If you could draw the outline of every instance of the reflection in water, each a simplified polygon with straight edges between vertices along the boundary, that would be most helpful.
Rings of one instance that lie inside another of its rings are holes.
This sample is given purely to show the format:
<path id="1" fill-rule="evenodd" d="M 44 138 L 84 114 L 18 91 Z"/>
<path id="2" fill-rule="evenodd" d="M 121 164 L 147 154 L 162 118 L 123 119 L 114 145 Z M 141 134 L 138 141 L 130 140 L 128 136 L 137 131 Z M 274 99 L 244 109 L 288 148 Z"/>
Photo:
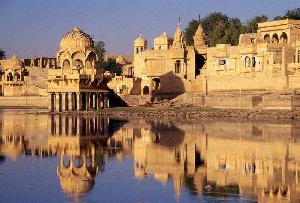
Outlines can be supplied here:
<path id="1" fill-rule="evenodd" d="M 91 144 L 90 149 L 85 147 L 82 155 L 77 156 L 70 154 L 66 157 L 70 159 L 67 166 L 64 161 L 64 154 L 61 155 L 61 161 L 60 165 L 57 169 L 57 174 L 60 180 L 60 183 L 63 190 L 65 192 L 69 195 L 74 197 L 78 197 L 88 192 L 93 187 L 94 183 L 94 177 L 98 174 L 99 170 L 98 166 L 95 163 L 95 148 L 93 144 Z"/>
<path id="2" fill-rule="evenodd" d="M 28 115 L 0 114 L 7 116 L 0 119 L 1 136 L 0 147 L 0 168 L 6 157 L 10 157 L 15 163 L 22 154 L 41 157 L 58 156 L 60 160 L 57 169 L 57 175 L 61 188 L 67 195 L 78 198 L 89 193 L 95 184 L 95 180 L 100 173 L 106 173 L 102 170 L 109 159 L 105 158 L 108 154 L 122 161 L 125 157 L 132 157 L 135 181 L 143 182 L 152 177 L 166 187 L 170 181 L 173 185 L 175 198 L 181 198 L 184 187 L 197 197 L 201 198 L 205 196 L 233 196 L 237 194 L 244 198 L 248 198 L 264 202 L 286 201 L 295 202 L 300 200 L 299 172 L 300 164 L 299 124 L 292 122 L 277 123 L 273 122 L 233 122 L 218 121 L 184 122 L 131 120 L 127 122 L 98 117 L 80 116 L 75 117 L 62 115 L 53 116 L 43 115 L 38 116 Z M 118 184 L 118 180 L 114 180 L 113 184 Z M 37 121 L 32 122 L 33 118 Z"/>
<path id="3" fill-rule="evenodd" d="M 123 127 L 126 131 L 121 130 L 109 139 L 116 139 L 115 142 L 123 142 L 130 137 L 135 142 L 132 148 L 134 159 L 134 169 L 135 175 L 138 179 L 142 179 L 151 174 L 158 180 L 165 185 L 170 178 L 173 182 L 174 188 L 177 198 L 179 198 L 184 184 L 200 195 L 228 193 L 238 193 L 243 197 L 247 197 L 253 199 L 257 199 L 261 202 L 276 201 L 290 201 L 295 202 L 300 200 L 299 171 L 300 146 L 297 141 L 298 140 L 299 126 L 295 123 L 286 123 L 282 124 L 274 123 L 242 123 L 238 122 L 204 121 L 201 123 L 189 123 L 161 122 L 139 123 L 133 126 L 144 126 L 139 128 L 139 132 L 132 126 L 130 126 L 131 121 Z M 128 129 L 132 129 L 132 136 L 128 134 Z"/>

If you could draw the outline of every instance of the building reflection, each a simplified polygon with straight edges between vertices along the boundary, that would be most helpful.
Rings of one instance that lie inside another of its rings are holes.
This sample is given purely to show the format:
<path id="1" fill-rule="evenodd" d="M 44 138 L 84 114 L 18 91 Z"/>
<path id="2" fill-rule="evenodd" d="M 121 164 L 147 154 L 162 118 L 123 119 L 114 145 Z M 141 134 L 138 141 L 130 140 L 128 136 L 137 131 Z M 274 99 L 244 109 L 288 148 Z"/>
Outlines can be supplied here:
<path id="1" fill-rule="evenodd" d="M 0 114 L 0 126 L 1 130 L 0 145 L 0 154 L 9 157 L 15 162 L 21 156 L 28 155 L 43 158 L 51 156 L 58 156 L 60 161 L 57 168 L 57 174 L 62 190 L 69 196 L 77 198 L 89 192 L 93 187 L 95 182 L 95 178 L 103 168 L 106 144 L 110 136 L 121 127 L 125 121 L 111 120 L 107 118 L 99 117 L 82 116 L 54 115 L 39 116 L 35 119 L 34 115 L 27 114 L 10 117 L 10 115 Z M 40 126 L 32 126 L 31 123 L 33 121 L 46 123 L 46 125 Z M 26 130 L 26 124 L 33 127 L 33 130 Z M 40 134 L 35 134 L 40 132 Z"/>
<path id="2" fill-rule="evenodd" d="M 112 156 L 122 160 L 125 156 L 133 157 L 133 170 L 137 181 L 145 181 L 151 177 L 165 186 L 169 181 L 173 184 L 175 197 L 180 198 L 184 187 L 190 189 L 194 195 L 198 196 L 229 193 L 236 193 L 243 197 L 254 199 L 260 202 L 300 202 L 300 188 L 299 184 L 300 168 L 300 125 L 296 122 L 255 122 L 203 121 L 199 122 L 159 121 L 131 120 L 127 122 L 92 116 L 44 115 L 36 116 L 27 114 L 15 116 L 8 114 L 0 114 L 0 128 L 1 132 L 0 143 L 0 154 L 17 161 L 20 156 L 26 155 L 44 158 L 51 156 L 59 156 L 57 175 L 61 189 L 68 195 L 77 198 L 87 193 L 93 188 L 97 175 L 103 171 L 103 167 Z"/>
<path id="3" fill-rule="evenodd" d="M 135 126 L 130 126 L 131 121 L 109 139 L 122 146 L 124 142 L 128 151 L 128 140 L 132 143 L 131 147 L 134 160 L 134 168 L 135 176 L 141 180 L 150 175 L 165 185 L 170 179 L 173 183 L 175 194 L 178 199 L 184 185 L 190 188 L 199 195 L 207 195 L 215 193 L 237 193 L 244 197 L 256 199 L 260 202 L 296 202 L 300 200 L 299 174 L 300 154 L 299 133 L 300 125 L 293 122 L 278 123 L 270 122 L 265 123 L 208 121 L 199 123 L 193 122 L 183 124 L 179 122 L 137 122 Z"/>

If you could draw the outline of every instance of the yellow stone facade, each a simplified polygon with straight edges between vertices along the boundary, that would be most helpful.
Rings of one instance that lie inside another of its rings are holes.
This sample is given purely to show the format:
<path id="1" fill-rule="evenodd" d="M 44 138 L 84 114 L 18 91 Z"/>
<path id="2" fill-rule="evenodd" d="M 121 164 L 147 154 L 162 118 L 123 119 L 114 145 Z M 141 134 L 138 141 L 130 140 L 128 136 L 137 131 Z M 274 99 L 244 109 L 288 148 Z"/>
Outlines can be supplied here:
<path id="1" fill-rule="evenodd" d="M 204 36 L 202 27 L 200 25 L 194 37 L 195 42 L 195 46 L 186 46 L 180 25 L 178 23 L 173 38 L 169 37 L 165 32 L 161 35 L 155 38 L 153 48 L 149 49 L 147 46 L 147 41 L 140 32 L 138 37 L 134 42 L 134 53 L 132 77 L 128 78 L 116 79 L 115 80 L 119 80 L 118 83 L 113 80 L 110 84 L 110 87 L 115 90 L 122 88 L 127 90 L 124 94 L 151 96 L 154 99 L 159 100 L 167 98 L 173 98 L 185 92 L 195 92 L 199 91 L 199 86 L 201 86 L 200 73 L 201 68 L 204 66 L 206 58 L 206 51 L 207 47 L 204 43 L 203 38 Z"/>
<path id="2" fill-rule="evenodd" d="M 106 80 L 110 79 L 110 75 L 102 71 L 95 68 L 95 64 L 97 57 L 94 47 L 94 42 L 90 36 L 80 30 L 80 29 L 76 27 L 61 39 L 59 51 L 57 53 L 57 67 L 54 69 L 48 69 L 48 79 L 49 107 L 50 111 L 83 111 L 97 110 L 101 108 L 108 107 L 109 103 L 107 95 L 108 91 L 106 84 Z"/>
<path id="3" fill-rule="evenodd" d="M 219 44 L 214 47 L 207 47 L 204 40 L 205 36 L 202 27 L 198 27 L 194 37 L 194 46 L 186 46 L 179 24 L 172 39 L 165 33 L 154 39 L 154 44 L 152 49 L 147 48 L 147 42 L 140 33 L 134 44 L 133 78 L 124 78 L 116 84 L 113 79 L 110 88 L 115 89 L 119 88 L 128 89 L 123 94 L 149 95 L 153 99 L 171 99 L 184 93 L 190 95 L 190 100 L 194 105 L 201 106 L 223 108 L 250 108 L 283 109 L 291 110 L 300 106 L 298 92 L 300 88 L 299 78 L 300 58 L 300 20 L 287 20 L 259 23 L 257 33 L 241 34 L 238 46 L 232 46 L 228 44 Z"/>

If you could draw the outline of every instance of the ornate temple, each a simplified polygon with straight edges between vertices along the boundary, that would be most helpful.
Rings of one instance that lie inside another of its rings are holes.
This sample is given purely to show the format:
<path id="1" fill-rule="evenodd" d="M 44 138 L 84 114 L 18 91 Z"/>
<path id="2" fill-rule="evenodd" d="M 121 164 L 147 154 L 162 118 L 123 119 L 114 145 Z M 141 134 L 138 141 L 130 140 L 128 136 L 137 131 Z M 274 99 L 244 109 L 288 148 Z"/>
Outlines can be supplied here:
<path id="1" fill-rule="evenodd" d="M 76 110 L 79 111 L 86 110 L 84 111 L 96 110 L 109 106 L 108 98 L 107 96 L 108 90 L 106 86 L 106 82 L 110 76 L 105 74 L 104 71 L 96 69 L 95 64 L 97 57 L 94 47 L 94 42 L 90 36 L 80 30 L 79 28 L 75 27 L 72 31 L 66 34 L 62 39 L 60 43 L 60 48 L 57 54 L 57 67 L 54 69 L 48 69 L 48 88 L 50 108 L 51 111 L 72 111 Z"/>

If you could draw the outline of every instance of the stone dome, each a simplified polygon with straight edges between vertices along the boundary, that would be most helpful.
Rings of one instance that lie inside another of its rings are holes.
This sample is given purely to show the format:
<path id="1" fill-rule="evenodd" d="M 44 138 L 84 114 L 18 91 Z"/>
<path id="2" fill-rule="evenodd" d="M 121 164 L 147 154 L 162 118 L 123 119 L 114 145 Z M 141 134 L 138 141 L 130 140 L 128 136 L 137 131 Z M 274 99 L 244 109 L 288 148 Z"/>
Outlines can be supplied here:
<path id="1" fill-rule="evenodd" d="M 91 190 L 94 185 L 94 180 L 92 179 L 86 179 L 72 175 L 69 177 L 61 177 L 60 179 L 60 183 L 63 191 L 69 196 L 77 198 L 87 193 Z"/>
<path id="2" fill-rule="evenodd" d="M 144 37 L 143 37 L 141 33 L 140 33 L 138 37 L 134 42 L 134 46 L 137 47 L 142 47 L 146 46 L 147 42 Z"/>
<path id="3" fill-rule="evenodd" d="M 74 27 L 71 31 L 65 34 L 62 38 L 60 42 L 60 50 L 68 50 L 72 52 L 79 51 L 77 50 L 82 50 L 84 51 L 88 49 L 89 48 L 93 48 L 94 46 L 94 42 L 92 38 L 87 34 L 82 31 L 77 27 Z"/>
<path id="4" fill-rule="evenodd" d="M 159 36 L 154 39 L 154 43 L 163 43 L 168 42 L 168 36 L 166 32 L 163 32 L 163 34 Z"/>
<path id="5" fill-rule="evenodd" d="M 13 57 L 12 57 L 9 59 L 5 61 L 5 66 L 8 67 L 22 67 L 23 65 L 23 63 L 19 58 L 18 59 L 14 53 Z"/>
<path id="6" fill-rule="evenodd" d="M 92 168 L 88 168 L 85 166 L 83 166 L 79 168 L 75 168 L 72 161 L 71 161 L 70 165 L 71 166 L 67 167 L 62 166 L 57 168 L 57 174 L 60 180 L 60 184 L 62 188 L 62 190 L 70 196 L 75 197 L 79 197 L 85 194 L 89 191 L 91 190 L 94 185 L 94 177 L 97 175 L 98 171 L 98 167 Z"/>

